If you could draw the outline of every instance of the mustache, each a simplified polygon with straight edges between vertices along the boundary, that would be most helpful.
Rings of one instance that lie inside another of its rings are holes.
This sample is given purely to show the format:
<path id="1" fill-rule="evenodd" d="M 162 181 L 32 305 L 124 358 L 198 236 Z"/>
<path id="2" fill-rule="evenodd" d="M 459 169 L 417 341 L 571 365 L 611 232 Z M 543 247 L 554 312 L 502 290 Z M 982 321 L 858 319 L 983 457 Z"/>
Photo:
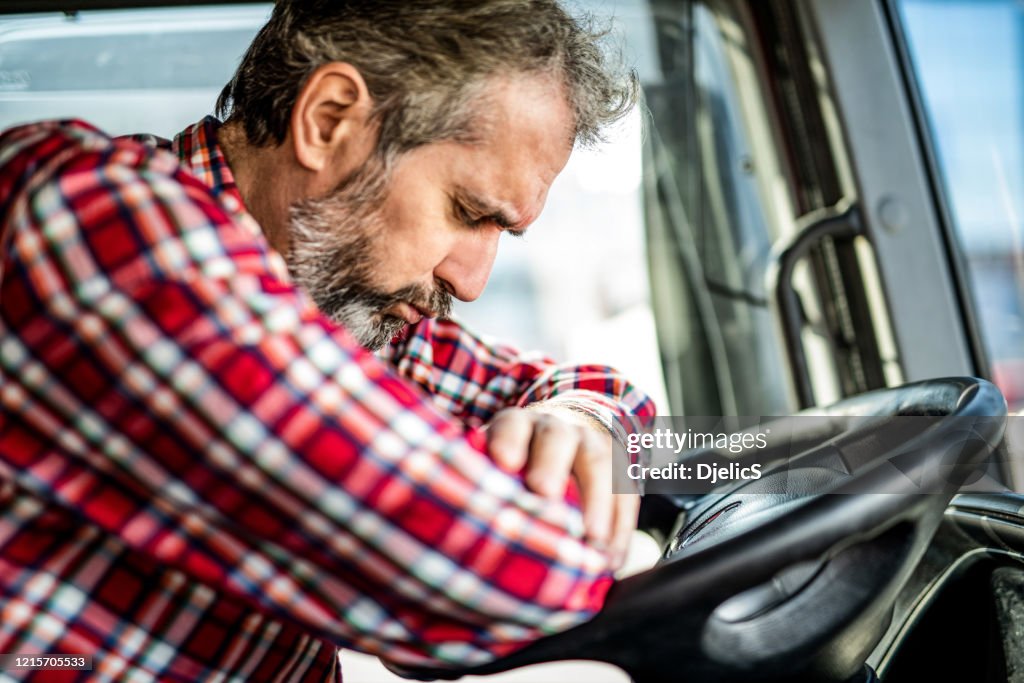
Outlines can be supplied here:
<path id="1" fill-rule="evenodd" d="M 367 293 L 369 303 L 379 310 L 385 309 L 397 303 L 406 303 L 419 310 L 425 317 L 434 318 L 446 318 L 450 316 L 453 304 L 452 296 L 443 284 L 438 283 L 433 287 L 428 287 L 421 285 L 409 285 L 389 294 Z M 380 301 L 371 301 L 372 297 L 379 297 Z"/>
<path id="2" fill-rule="evenodd" d="M 365 285 L 361 278 L 353 281 L 335 283 L 333 286 L 314 288 L 312 294 L 319 308 L 330 317 L 337 319 L 337 313 L 344 309 L 346 304 L 357 302 L 366 310 L 380 312 L 400 303 L 405 303 L 417 309 L 427 318 L 448 318 L 451 314 L 454 298 L 441 282 L 432 287 L 416 284 L 406 286 L 393 292 L 383 292 Z"/>

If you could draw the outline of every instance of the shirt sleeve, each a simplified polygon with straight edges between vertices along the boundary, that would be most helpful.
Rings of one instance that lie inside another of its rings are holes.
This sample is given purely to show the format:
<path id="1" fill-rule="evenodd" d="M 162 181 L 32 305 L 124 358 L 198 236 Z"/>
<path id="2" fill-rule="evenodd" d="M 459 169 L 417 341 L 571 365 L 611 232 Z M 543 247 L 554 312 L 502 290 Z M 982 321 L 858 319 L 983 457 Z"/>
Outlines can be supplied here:
<path id="1" fill-rule="evenodd" d="M 653 417 L 655 410 L 653 402 L 617 371 L 605 365 L 559 364 L 539 352 L 522 352 L 512 347 L 478 337 L 454 320 L 424 319 L 384 350 L 382 356 L 395 367 L 399 374 L 417 383 L 432 397 L 436 405 L 474 427 L 485 424 L 502 408 L 520 407 L 541 401 L 557 403 L 595 419 L 615 433 L 624 420 Z"/>
<path id="2" fill-rule="evenodd" d="M 233 222 L 202 183 L 180 169 L 174 156 L 125 140 L 113 141 L 83 124 L 22 128 L 0 139 L 0 215 L 5 216 L 0 298 L 0 366 L 19 402 L 4 418 L 22 422 L 47 438 L 46 452 L 4 453 L 16 482 L 52 503 L 69 508 L 144 554 L 338 645 L 367 651 L 404 666 L 478 664 L 583 621 L 599 609 L 611 582 L 603 555 L 583 543 L 579 511 L 567 503 L 542 499 L 490 463 L 477 436 L 439 410 L 425 394 L 323 317 L 300 291 L 269 273 L 267 248 Z M 564 386 L 553 371 L 540 389 L 532 369 L 522 376 L 523 401 Z M 506 394 L 496 374 L 490 383 L 493 400 L 476 394 L 481 416 Z"/>

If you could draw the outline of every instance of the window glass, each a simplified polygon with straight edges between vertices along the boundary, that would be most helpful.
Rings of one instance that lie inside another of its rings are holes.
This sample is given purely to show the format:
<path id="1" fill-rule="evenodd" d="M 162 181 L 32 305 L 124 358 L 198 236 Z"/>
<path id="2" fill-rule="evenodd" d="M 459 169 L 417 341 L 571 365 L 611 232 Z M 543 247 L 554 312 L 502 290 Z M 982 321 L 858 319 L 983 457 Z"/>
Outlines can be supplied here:
<path id="1" fill-rule="evenodd" d="M 967 265 L 968 275 L 994 379 L 1013 406 L 1024 406 L 1024 157 L 1024 6 L 1018 0 L 901 0 L 899 6 L 952 216 L 956 236 Z"/>
<path id="2" fill-rule="evenodd" d="M 145 132 L 168 137 L 212 111 L 217 95 L 232 74 L 253 35 L 269 15 L 270 5 L 86 12 L 69 16 L 53 14 L 0 18 L 0 129 L 31 120 L 74 117 L 83 119 L 114 135 Z"/>
<path id="3" fill-rule="evenodd" d="M 251 39 L 253 32 L 246 30 L 223 30 L 217 32 L 217 40 L 204 45 L 206 37 L 195 31 L 170 31 L 151 26 L 145 31 L 46 37 L 33 36 L 0 44 L 0 64 L 5 75 L 0 84 L 0 91 L 33 93 L 46 92 L 131 90 L 136 89 L 176 89 L 219 88 L 224 85 L 224 67 L 233 63 Z M 145 58 L 155 54 L 163 55 L 157 63 Z M 205 65 L 217 65 L 212 70 Z"/>

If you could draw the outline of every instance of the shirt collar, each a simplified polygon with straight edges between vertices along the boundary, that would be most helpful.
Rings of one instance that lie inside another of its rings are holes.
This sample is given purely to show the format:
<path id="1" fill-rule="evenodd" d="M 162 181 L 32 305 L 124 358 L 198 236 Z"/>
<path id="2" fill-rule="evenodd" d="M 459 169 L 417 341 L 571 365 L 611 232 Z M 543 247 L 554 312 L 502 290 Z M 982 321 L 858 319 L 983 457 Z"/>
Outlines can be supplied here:
<path id="1" fill-rule="evenodd" d="M 270 246 L 260 225 L 247 211 L 226 156 L 217 140 L 217 134 L 223 122 L 212 116 L 208 116 L 198 122 L 191 125 L 176 135 L 171 145 L 171 150 L 192 175 L 204 182 L 211 190 L 214 196 L 230 215 L 234 221 L 261 243 L 265 247 L 267 267 L 280 279 L 290 283 L 290 276 L 283 258 Z"/>
<path id="2" fill-rule="evenodd" d="M 217 139 L 217 133 L 223 122 L 212 116 L 208 116 L 200 121 L 187 127 L 176 136 L 170 148 L 191 173 L 210 187 L 214 195 L 233 217 L 251 230 L 255 228 L 256 234 L 263 236 L 262 230 L 246 209 L 228 161 Z"/>

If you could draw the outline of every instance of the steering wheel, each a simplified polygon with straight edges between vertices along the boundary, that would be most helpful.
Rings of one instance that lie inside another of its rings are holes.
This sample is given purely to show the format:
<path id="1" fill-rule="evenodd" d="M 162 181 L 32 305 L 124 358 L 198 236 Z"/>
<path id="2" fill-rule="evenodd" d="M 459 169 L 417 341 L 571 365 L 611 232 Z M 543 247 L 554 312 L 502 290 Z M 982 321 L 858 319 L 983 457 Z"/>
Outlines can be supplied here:
<path id="1" fill-rule="evenodd" d="M 710 496 L 684 515 L 656 567 L 615 583 L 601 612 L 590 621 L 562 633 L 544 638 L 509 656 L 472 668 L 404 672 L 424 680 L 493 673 L 540 662 L 574 659 L 602 660 L 622 668 L 638 683 L 661 681 L 866 681 L 864 661 L 888 626 L 896 595 L 925 550 L 953 494 L 983 464 L 1001 439 L 1006 413 L 1005 401 L 993 384 L 974 378 L 947 378 L 871 392 L 813 412 L 826 420 L 806 421 L 814 433 L 793 433 L 792 443 L 800 443 L 803 453 L 766 469 L 760 479 L 738 483 L 723 494 Z"/>

